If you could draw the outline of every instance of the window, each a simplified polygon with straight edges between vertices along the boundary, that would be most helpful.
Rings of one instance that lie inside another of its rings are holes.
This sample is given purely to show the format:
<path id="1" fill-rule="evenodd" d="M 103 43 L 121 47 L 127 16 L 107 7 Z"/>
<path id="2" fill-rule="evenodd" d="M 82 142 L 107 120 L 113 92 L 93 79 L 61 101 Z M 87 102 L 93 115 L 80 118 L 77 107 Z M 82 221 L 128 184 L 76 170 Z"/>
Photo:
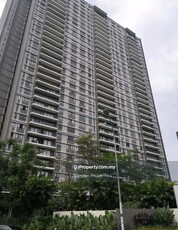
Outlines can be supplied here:
<path id="1" fill-rule="evenodd" d="M 75 119 L 75 113 L 69 112 L 68 117 L 71 118 Z"/>
<path id="2" fill-rule="evenodd" d="M 80 70 L 86 71 L 85 70 L 85 66 L 81 64 L 80 65 Z"/>
<path id="3" fill-rule="evenodd" d="M 67 130 L 67 132 L 71 133 L 75 133 L 75 129 L 70 127 L 68 127 Z"/>
<path id="4" fill-rule="evenodd" d="M 84 122 L 85 122 L 86 119 L 85 116 L 79 115 L 79 121 Z"/>
<path id="5" fill-rule="evenodd" d="M 75 105 L 71 104 L 69 104 L 69 109 L 75 110 L 76 109 Z"/>
<path id="6" fill-rule="evenodd" d="M 26 120 L 26 116 L 21 114 L 19 114 L 19 120 L 25 121 Z"/>
<path id="7" fill-rule="evenodd" d="M 76 66 L 77 62 L 72 60 L 71 59 L 71 64 L 72 66 Z"/>
<path id="8" fill-rule="evenodd" d="M 74 141 L 74 137 L 72 136 L 68 136 L 67 142 L 69 143 L 73 143 Z"/>

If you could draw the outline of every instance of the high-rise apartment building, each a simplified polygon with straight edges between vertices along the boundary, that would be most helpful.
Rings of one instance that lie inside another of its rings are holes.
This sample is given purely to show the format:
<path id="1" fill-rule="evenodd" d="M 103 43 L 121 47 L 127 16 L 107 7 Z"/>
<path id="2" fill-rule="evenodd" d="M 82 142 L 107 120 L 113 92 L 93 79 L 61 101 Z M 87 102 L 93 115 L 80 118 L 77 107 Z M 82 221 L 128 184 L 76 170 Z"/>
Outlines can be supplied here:
<path id="1" fill-rule="evenodd" d="M 115 138 L 117 151 L 126 153 L 132 149 L 137 150 L 141 160 L 154 166 L 158 175 L 169 177 L 169 173 L 151 89 L 143 51 L 141 41 L 131 30 L 124 28 L 108 17 L 106 13 L 97 7 L 89 4 L 83 0 L 8 0 L 1 20 L 0 51 L 0 131 L 1 139 L 15 138 L 20 143 L 29 142 L 34 144 L 37 148 L 37 155 L 44 164 L 42 173 L 46 175 L 53 175 L 56 179 L 65 174 L 65 162 L 71 162 L 75 159 L 76 149 L 75 138 L 89 132 L 94 133 L 101 146 L 101 151 L 115 152 L 114 140 Z M 107 109 L 109 112 L 109 116 L 102 112 Z"/>

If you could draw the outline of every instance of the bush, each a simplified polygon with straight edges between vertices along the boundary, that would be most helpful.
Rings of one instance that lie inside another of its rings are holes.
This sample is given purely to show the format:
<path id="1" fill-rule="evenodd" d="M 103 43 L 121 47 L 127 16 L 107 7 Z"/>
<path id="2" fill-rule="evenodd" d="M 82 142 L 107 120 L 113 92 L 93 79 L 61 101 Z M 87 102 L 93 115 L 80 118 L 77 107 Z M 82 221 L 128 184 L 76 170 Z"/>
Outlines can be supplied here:
<path id="1" fill-rule="evenodd" d="M 155 210 L 154 219 L 154 224 L 166 227 L 167 226 L 171 226 L 169 225 L 173 224 L 174 220 L 174 217 L 173 210 L 171 210 L 167 208 L 158 208 Z"/>
<path id="2" fill-rule="evenodd" d="M 73 212 L 71 216 L 57 216 L 47 222 L 42 218 L 37 218 L 32 221 L 29 225 L 24 226 L 24 230 L 55 230 L 53 229 L 62 230 L 87 230 L 91 229 L 104 230 L 115 230 L 117 229 L 116 218 L 116 214 L 113 212 L 107 212 L 107 210 L 104 216 L 102 216 L 96 217 L 89 213 L 86 214 L 88 215 L 79 214 L 81 215 L 74 215 Z"/>

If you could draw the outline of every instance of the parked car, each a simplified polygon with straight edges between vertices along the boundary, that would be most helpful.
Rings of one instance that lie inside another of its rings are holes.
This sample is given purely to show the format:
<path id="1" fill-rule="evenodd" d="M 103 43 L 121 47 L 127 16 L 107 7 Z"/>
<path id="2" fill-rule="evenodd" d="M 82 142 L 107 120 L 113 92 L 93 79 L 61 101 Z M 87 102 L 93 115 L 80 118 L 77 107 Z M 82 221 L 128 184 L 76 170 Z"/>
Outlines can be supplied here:
<path id="1" fill-rule="evenodd" d="M 23 230 L 21 227 L 17 226 L 10 226 L 4 225 L 0 225 L 0 230 Z"/>
<path id="2" fill-rule="evenodd" d="M 9 226 L 5 225 L 0 225 L 0 230 L 12 230 Z"/>
<path id="3" fill-rule="evenodd" d="M 21 227 L 17 226 L 8 226 L 13 230 L 23 230 Z"/>

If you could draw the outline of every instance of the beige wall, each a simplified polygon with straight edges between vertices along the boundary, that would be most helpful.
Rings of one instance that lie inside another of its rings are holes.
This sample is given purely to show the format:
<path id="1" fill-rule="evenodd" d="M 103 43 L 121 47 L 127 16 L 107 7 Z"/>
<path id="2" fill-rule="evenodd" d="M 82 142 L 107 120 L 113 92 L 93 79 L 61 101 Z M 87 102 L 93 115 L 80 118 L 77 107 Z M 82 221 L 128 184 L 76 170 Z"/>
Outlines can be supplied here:
<path id="1" fill-rule="evenodd" d="M 176 221 L 178 224 L 178 207 L 177 209 L 173 209 L 174 211 L 175 218 L 174 216 L 175 223 Z"/>
<path id="2" fill-rule="evenodd" d="M 72 211 L 73 212 L 69 211 L 60 211 L 58 212 L 53 212 L 53 216 L 57 215 L 60 216 L 71 216 L 71 213 L 74 213 L 74 215 L 78 215 L 82 214 L 87 215 L 87 212 L 87 211 Z M 101 215 L 105 215 L 105 211 L 90 210 L 89 212 L 88 210 L 88 212 L 92 214 L 94 216 L 99 217 Z M 115 211 L 113 210 L 108 210 L 111 211 Z"/>

